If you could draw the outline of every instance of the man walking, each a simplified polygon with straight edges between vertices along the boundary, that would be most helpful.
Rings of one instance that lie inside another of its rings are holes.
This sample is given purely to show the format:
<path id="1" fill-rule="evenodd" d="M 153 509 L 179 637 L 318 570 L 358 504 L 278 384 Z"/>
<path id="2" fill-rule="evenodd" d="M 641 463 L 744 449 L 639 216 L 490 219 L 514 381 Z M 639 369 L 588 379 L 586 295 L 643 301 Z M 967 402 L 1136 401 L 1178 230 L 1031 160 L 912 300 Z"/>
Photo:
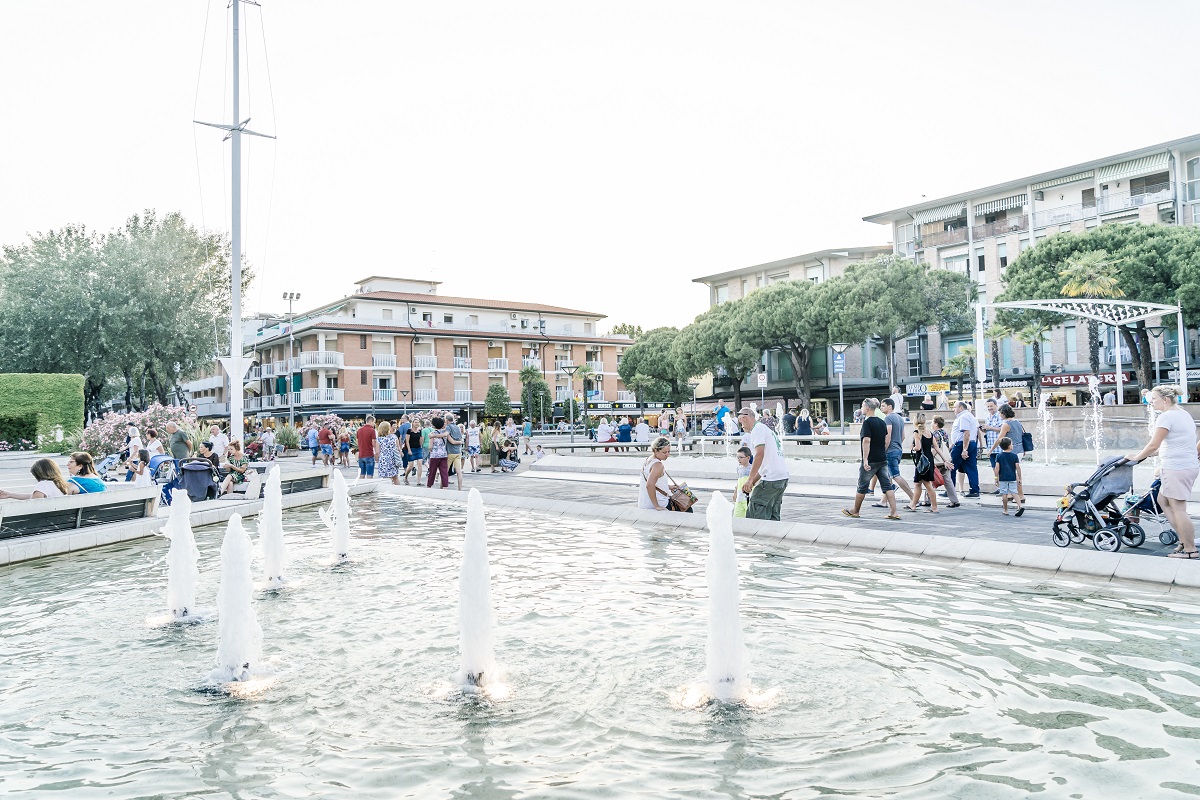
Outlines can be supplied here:
<path id="1" fill-rule="evenodd" d="M 457 480 L 457 490 L 462 492 L 462 475 L 464 468 L 462 453 L 464 438 L 462 428 L 458 423 L 456 415 L 450 412 L 447 416 L 447 425 L 446 429 L 448 436 L 446 440 L 447 462 L 448 471 L 455 473 Z"/>
<path id="2" fill-rule="evenodd" d="M 959 470 L 963 471 L 967 477 L 969 489 L 964 498 L 979 498 L 980 494 L 977 462 L 978 446 L 977 439 L 979 427 L 978 421 L 971 412 L 967 403 L 961 400 L 956 403 L 956 416 L 952 432 L 951 456 L 952 460 L 951 480 L 955 481 Z"/>
<path id="3" fill-rule="evenodd" d="M 895 411 L 902 414 L 903 410 L 904 395 L 901 392 L 899 386 L 892 386 L 892 393 L 889 398 L 892 402 L 893 407 Z"/>
<path id="4" fill-rule="evenodd" d="M 375 426 L 375 416 L 367 415 L 363 425 L 359 427 L 355 434 L 358 449 L 357 462 L 361 478 L 374 478 L 375 459 L 377 455 L 377 436 Z"/>
<path id="5" fill-rule="evenodd" d="M 180 472 L 180 462 L 192 455 L 192 447 L 190 439 L 186 433 L 178 427 L 174 421 L 168 421 L 165 426 L 168 437 L 168 449 L 172 457 L 176 462 L 176 471 Z"/>
<path id="6" fill-rule="evenodd" d="M 983 435 L 985 448 L 989 455 L 989 460 L 992 474 L 994 473 L 998 454 L 994 452 L 1002 422 L 997 400 L 993 398 L 988 400 L 986 404 L 987 416 L 986 421 L 981 421 L 979 427 Z M 999 482 L 997 480 L 997 489 L 992 494 L 1000 494 Z"/>
<path id="7" fill-rule="evenodd" d="M 842 515 L 853 518 L 859 518 L 862 505 L 869 490 L 872 477 L 877 478 L 883 491 L 889 509 L 888 520 L 899 520 L 894 489 L 890 479 L 887 458 L 887 451 L 891 441 L 891 432 L 887 423 L 874 414 L 879 407 L 879 402 L 871 397 L 863 401 L 862 406 L 863 419 L 861 431 L 861 459 L 855 501 L 852 509 L 842 508 Z"/>
<path id="8" fill-rule="evenodd" d="M 777 435 L 767 426 L 756 421 L 754 413 L 750 408 L 744 407 L 738 411 L 738 421 L 746 432 L 744 441 L 753 454 L 753 465 L 744 487 L 750 494 L 747 509 L 747 518 L 779 521 L 783 494 L 789 482 L 790 474 L 784 459 L 782 445 Z"/>
<path id="9" fill-rule="evenodd" d="M 889 427 L 888 445 L 886 451 L 886 460 L 891 483 L 903 490 L 911 501 L 913 497 L 913 491 L 906 480 L 901 474 L 900 465 L 903 455 L 905 419 L 899 414 L 893 399 L 889 397 L 882 402 L 882 408 L 885 413 L 884 423 Z M 875 504 L 882 508 L 884 504 Z M 892 501 L 893 507 L 895 502 L 894 497 Z"/>

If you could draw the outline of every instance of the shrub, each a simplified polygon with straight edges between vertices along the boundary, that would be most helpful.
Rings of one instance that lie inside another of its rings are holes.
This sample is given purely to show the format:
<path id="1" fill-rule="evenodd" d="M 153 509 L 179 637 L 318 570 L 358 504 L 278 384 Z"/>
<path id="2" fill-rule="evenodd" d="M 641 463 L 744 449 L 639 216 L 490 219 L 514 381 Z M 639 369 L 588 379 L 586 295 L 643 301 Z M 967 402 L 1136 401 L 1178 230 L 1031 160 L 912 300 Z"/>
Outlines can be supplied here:
<path id="1" fill-rule="evenodd" d="M 282 445 L 285 449 L 292 450 L 298 449 L 300 445 L 298 429 L 285 423 L 276 428 L 275 437 L 277 445 Z"/>
<path id="2" fill-rule="evenodd" d="M 55 429 L 60 427 L 64 432 L 82 427 L 84 421 L 83 394 L 84 380 L 82 375 L 26 373 L 0 373 L 0 409 L 4 409 L 4 419 L 32 417 L 35 421 L 35 429 L 31 431 L 26 428 L 19 437 L 29 440 L 50 451 L 59 451 L 61 445 L 54 437 Z M 9 433 L 4 420 L 0 418 L 0 440 L 8 436 L 8 442 L 16 450 L 13 434 Z"/>
<path id="3" fill-rule="evenodd" d="M 334 413 L 320 414 L 312 415 L 308 420 L 309 424 L 314 424 L 318 426 L 327 426 L 331 428 L 339 428 L 343 427 L 347 424 L 341 417 Z"/>
<path id="4" fill-rule="evenodd" d="M 99 457 L 124 450 L 127 427 L 133 425 L 137 427 L 145 442 L 147 428 L 155 428 L 166 446 L 165 424 L 173 421 L 192 438 L 193 452 L 200 441 L 198 421 L 186 408 L 177 406 L 165 406 L 155 403 L 142 412 L 133 412 L 120 415 L 110 412 L 84 429 L 77 443 L 71 442 L 78 449 Z"/>
<path id="5" fill-rule="evenodd" d="M 22 440 L 26 440 L 36 442 L 38 434 L 38 417 L 37 413 L 31 413 L 14 415 L 7 413 L 0 415 L 0 441 L 5 441 L 10 443 Z"/>

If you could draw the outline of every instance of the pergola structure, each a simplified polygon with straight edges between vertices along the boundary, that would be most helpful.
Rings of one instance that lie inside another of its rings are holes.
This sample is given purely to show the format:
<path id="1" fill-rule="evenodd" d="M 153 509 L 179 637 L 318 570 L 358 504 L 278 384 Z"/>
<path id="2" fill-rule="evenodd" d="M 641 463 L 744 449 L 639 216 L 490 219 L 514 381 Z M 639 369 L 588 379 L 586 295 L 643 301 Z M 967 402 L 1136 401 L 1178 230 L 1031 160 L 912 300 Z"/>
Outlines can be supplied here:
<path id="1" fill-rule="evenodd" d="M 1056 313 L 1081 319 L 1091 320 L 1112 326 L 1117 330 L 1115 351 L 1116 395 L 1118 405 L 1123 403 L 1123 370 L 1120 326 L 1172 314 L 1176 315 L 1179 340 L 1177 351 L 1179 355 L 1179 376 L 1183 403 L 1187 398 L 1186 334 L 1181 307 L 1177 306 L 1122 300 L 1077 298 L 1015 301 L 995 303 L 978 303 L 976 313 L 976 349 L 980 355 L 976 360 L 977 381 L 986 383 L 986 359 L 981 356 L 984 352 L 984 308 L 1018 309 Z"/>

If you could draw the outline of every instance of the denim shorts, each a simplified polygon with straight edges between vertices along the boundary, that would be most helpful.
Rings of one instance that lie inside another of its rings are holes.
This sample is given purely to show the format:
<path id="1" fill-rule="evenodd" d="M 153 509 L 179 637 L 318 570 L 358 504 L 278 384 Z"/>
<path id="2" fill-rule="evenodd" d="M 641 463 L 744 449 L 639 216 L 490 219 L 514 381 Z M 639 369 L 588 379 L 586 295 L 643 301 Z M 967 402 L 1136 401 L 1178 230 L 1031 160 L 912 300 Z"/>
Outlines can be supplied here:
<path id="1" fill-rule="evenodd" d="M 333 451 L 332 445 L 320 445 L 320 450 L 323 455 L 332 455 Z"/>
<path id="2" fill-rule="evenodd" d="M 998 481 L 999 493 L 1001 496 L 1010 495 L 1018 495 L 1018 481 Z"/>
<path id="3" fill-rule="evenodd" d="M 888 450 L 885 455 L 888 469 L 890 477 L 895 477 L 900 476 L 900 465 L 903 455 L 902 451 Z"/>

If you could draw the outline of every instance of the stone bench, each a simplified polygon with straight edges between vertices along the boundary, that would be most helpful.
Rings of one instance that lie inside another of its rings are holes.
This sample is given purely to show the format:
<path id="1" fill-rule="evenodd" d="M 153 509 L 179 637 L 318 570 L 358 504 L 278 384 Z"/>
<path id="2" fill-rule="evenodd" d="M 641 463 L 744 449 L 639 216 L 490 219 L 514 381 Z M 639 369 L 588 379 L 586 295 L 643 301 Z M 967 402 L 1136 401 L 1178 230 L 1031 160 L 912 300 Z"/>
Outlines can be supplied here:
<path id="1" fill-rule="evenodd" d="M 135 488 L 112 485 L 107 491 L 62 497 L 0 501 L 0 541 L 44 533 L 75 530 L 92 526 L 155 517 L 161 488 L 157 486 Z"/>
<path id="2" fill-rule="evenodd" d="M 332 468 L 322 466 L 314 468 L 295 470 L 286 470 L 281 472 L 281 485 L 282 495 L 329 487 Z M 239 499 L 259 499 L 262 495 L 262 489 L 266 481 L 266 470 L 256 468 L 252 475 L 248 475 L 247 480 L 234 486 L 229 497 L 235 496 Z"/>

